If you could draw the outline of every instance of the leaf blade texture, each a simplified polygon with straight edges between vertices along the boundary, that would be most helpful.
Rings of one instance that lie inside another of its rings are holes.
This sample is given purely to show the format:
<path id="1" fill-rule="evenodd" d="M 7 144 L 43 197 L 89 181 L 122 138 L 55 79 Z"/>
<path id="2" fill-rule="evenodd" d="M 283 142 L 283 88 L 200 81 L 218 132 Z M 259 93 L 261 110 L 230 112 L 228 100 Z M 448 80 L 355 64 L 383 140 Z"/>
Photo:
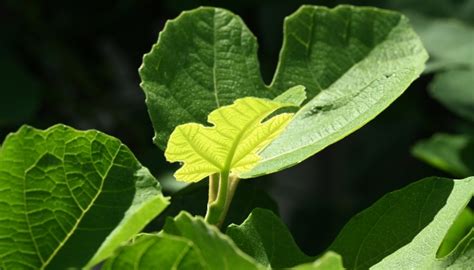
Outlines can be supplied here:
<path id="1" fill-rule="evenodd" d="M 292 121 L 289 128 L 284 132 L 262 152 L 263 162 L 241 177 L 249 178 L 278 171 L 296 164 L 346 136 L 361 127 L 381 112 L 408 88 L 410 83 L 418 77 L 423 70 L 427 55 L 420 40 L 408 23 L 407 19 L 399 13 L 375 8 L 342 5 L 332 9 L 306 5 L 285 19 L 283 43 L 276 72 L 270 86 L 262 81 L 257 55 L 257 40 L 238 16 L 226 10 L 208 7 L 187 11 L 167 23 L 150 53 L 146 54 L 140 72 L 149 112 L 155 131 L 154 141 L 161 149 L 165 149 L 167 140 L 176 126 L 190 122 L 205 124 L 207 115 L 218 107 L 230 104 L 236 99 L 248 96 L 273 99 L 291 87 L 302 84 L 307 90 L 308 101 Z"/>
<path id="2" fill-rule="evenodd" d="M 243 252 L 234 244 L 230 238 L 223 234 L 215 227 L 206 223 L 201 217 L 192 217 L 187 212 L 182 212 L 173 219 L 169 218 L 163 230 L 157 234 L 140 236 L 136 242 L 125 246 L 116 253 L 117 254 L 105 263 L 105 269 L 128 269 L 131 265 L 137 269 L 207 269 L 211 270 L 230 269 L 266 269 L 252 258 Z"/>
<path id="3" fill-rule="evenodd" d="M 166 159 L 171 162 L 183 162 L 183 166 L 175 173 L 176 179 L 183 181 L 198 181 L 212 174 L 226 171 L 236 175 L 249 170 L 261 160 L 257 153 L 282 132 L 291 119 L 292 113 L 282 113 L 264 121 L 270 114 L 288 105 L 282 103 L 258 98 L 246 97 L 235 101 L 234 104 L 218 108 L 209 114 L 208 122 L 214 126 L 208 127 L 195 123 L 191 123 L 178 126 L 171 135 L 165 153 Z"/>
<path id="4" fill-rule="evenodd" d="M 63 125 L 57 125 L 44 131 L 25 126 L 16 133 L 8 135 L 0 151 L 0 269 L 42 269 L 46 267 L 60 269 L 85 266 L 104 241 L 108 249 L 112 249 L 120 244 L 120 240 L 127 240 L 146 225 L 141 219 L 133 226 L 125 226 L 128 214 L 142 211 L 129 211 L 133 206 L 139 207 L 149 200 L 134 201 L 135 194 L 147 193 L 150 199 L 163 205 L 148 211 L 147 216 L 156 216 L 167 204 L 167 200 L 163 198 L 159 185 L 154 178 L 137 175 L 137 172 L 145 170 L 125 145 L 116 139 L 96 131 L 78 131 Z M 119 233 L 121 237 L 113 237 L 112 241 L 105 240 L 113 232 Z"/>
<path id="5" fill-rule="evenodd" d="M 227 228 L 226 233 L 236 244 L 239 248 L 257 260 L 261 264 L 273 269 L 291 268 L 297 265 L 307 263 L 315 259 L 308 256 L 301 251 L 295 242 L 291 234 L 281 220 L 271 211 L 264 209 L 258 208 L 253 210 L 246 220 L 242 224 L 238 225 L 232 224 Z"/>
<path id="6" fill-rule="evenodd" d="M 437 258 L 437 252 L 450 228 L 458 216 L 469 202 L 474 194 L 474 178 L 470 177 L 460 180 L 454 180 L 445 178 L 431 177 L 416 182 L 400 190 L 387 194 L 373 205 L 355 216 L 347 223 L 329 248 L 342 256 L 344 262 L 344 266 L 350 269 L 392 269 L 396 268 L 407 269 L 445 269 L 442 265 L 448 262 Z M 455 258 L 450 258 L 450 264 L 454 264 Z M 459 259 L 464 260 L 464 255 Z"/>

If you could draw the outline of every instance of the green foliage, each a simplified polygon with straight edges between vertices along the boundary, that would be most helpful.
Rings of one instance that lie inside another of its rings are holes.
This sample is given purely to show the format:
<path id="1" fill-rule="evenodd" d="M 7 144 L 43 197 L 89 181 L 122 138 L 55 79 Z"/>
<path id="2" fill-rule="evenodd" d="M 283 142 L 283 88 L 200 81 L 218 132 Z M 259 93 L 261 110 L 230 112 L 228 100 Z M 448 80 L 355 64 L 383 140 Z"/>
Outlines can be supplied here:
<path id="1" fill-rule="evenodd" d="M 433 97 L 453 112 L 472 121 L 474 120 L 474 111 L 473 107 L 474 101 L 473 89 L 474 81 L 474 40 L 474 27 L 467 25 L 460 21 L 453 19 L 431 19 L 415 13 L 410 16 L 418 33 L 430 54 L 430 61 L 427 67 L 427 72 L 438 72 L 430 86 L 430 92 Z"/>
<path id="2" fill-rule="evenodd" d="M 190 122 L 205 124 L 208 113 L 221 106 L 230 104 L 236 99 L 249 96 L 273 98 L 287 89 L 296 85 L 305 85 L 310 100 L 298 113 L 288 128 L 281 136 L 262 152 L 263 162 L 250 172 L 241 176 L 247 178 L 280 170 L 298 163 L 361 127 L 393 102 L 423 70 L 427 55 L 417 36 L 408 24 L 407 19 L 399 13 L 370 8 L 359 8 L 348 6 L 339 6 L 333 9 L 313 6 L 304 6 L 286 19 L 284 29 L 284 40 L 276 73 L 271 84 L 267 87 L 261 79 L 257 57 L 257 41 L 238 16 L 220 8 L 201 8 L 183 13 L 174 20 L 168 22 L 150 53 L 146 55 L 141 69 L 142 87 L 146 93 L 148 109 L 155 131 L 155 143 L 164 150 L 169 136 L 176 126 Z"/>
<path id="3" fill-rule="evenodd" d="M 447 262 L 436 259 L 436 254 L 445 236 L 456 218 L 471 199 L 474 193 L 474 177 L 458 180 L 432 177 L 421 180 L 402 189 L 386 195 L 372 206 L 357 215 L 347 223 L 334 242 L 329 248 L 342 256 L 344 262 L 344 266 L 350 269 L 402 269 L 443 269 L 441 265 Z"/>
<path id="4" fill-rule="evenodd" d="M 413 148 L 412 152 L 414 156 L 424 161 L 433 166 L 449 173 L 457 177 L 466 177 L 474 174 L 474 138 L 468 135 L 455 135 L 440 133 L 432 136 L 431 138 L 419 141 Z"/>
<path id="5" fill-rule="evenodd" d="M 238 269 L 262 269 L 262 267 L 256 263 L 254 259 L 249 256 L 238 249 L 229 237 L 223 234 L 215 227 L 208 225 L 202 218 L 196 217 L 191 217 L 188 213 L 182 212 L 173 219 L 168 219 L 162 232 L 177 236 L 183 237 L 193 242 L 200 251 L 202 258 L 202 265 L 207 269 L 220 269 L 226 265 Z M 216 256 L 217 253 L 221 256 Z"/>
<path id="6" fill-rule="evenodd" d="M 168 161 L 173 162 L 181 161 L 184 165 L 174 174 L 177 180 L 195 182 L 213 174 L 227 173 L 233 175 L 238 175 L 251 169 L 260 161 L 258 152 L 267 145 L 277 136 L 281 133 L 291 119 L 292 114 L 283 113 L 261 123 L 266 118 L 275 111 L 288 105 L 273 101 L 255 98 L 247 97 L 235 101 L 233 105 L 224 106 L 215 110 L 209 114 L 208 121 L 214 126 L 206 127 L 196 123 L 191 123 L 178 126 L 171 134 L 165 154 Z"/>
<path id="7" fill-rule="evenodd" d="M 221 228 L 225 228 L 230 224 L 241 224 L 255 208 L 263 208 L 278 214 L 278 205 L 266 191 L 258 187 L 251 181 L 242 181 L 236 191 L 228 212 Z M 164 224 L 166 217 L 178 215 L 181 211 L 186 211 L 192 215 L 203 216 L 206 214 L 206 204 L 208 201 L 208 186 L 203 182 L 192 184 L 176 193 L 172 195 L 171 199 L 172 203 L 154 222 L 154 228 L 161 228 Z"/>
<path id="8" fill-rule="evenodd" d="M 450 70 L 437 75 L 432 82 L 430 92 L 432 96 L 447 108 L 467 120 L 474 121 L 474 59 L 471 68 L 456 70 Z M 474 52 L 474 41 L 470 48 Z M 472 35 L 474 37 L 474 29 Z"/>
<path id="9" fill-rule="evenodd" d="M 158 183 L 135 158 L 128 148 L 116 139 L 96 131 L 78 131 L 63 125 L 58 125 L 44 131 L 25 126 L 16 133 L 8 136 L 0 151 L 0 269 L 36 269 L 48 267 L 54 269 L 65 269 L 69 267 L 82 267 L 93 257 L 100 246 L 102 251 L 96 255 L 95 259 L 105 259 L 123 241 L 128 240 L 145 226 L 147 222 L 163 210 L 168 203 L 161 193 Z"/>
<path id="10" fill-rule="evenodd" d="M 148 235 L 142 235 L 138 237 L 132 243 L 125 246 L 118 250 L 117 254 L 106 262 L 102 269 L 106 270 L 119 269 L 197 269 L 204 269 L 199 258 L 199 252 L 192 242 L 180 237 L 164 234 L 152 234 Z"/>
<path id="11" fill-rule="evenodd" d="M 268 210 L 256 208 L 241 225 L 230 225 L 226 232 L 232 239 L 240 249 L 254 258 L 260 263 L 268 267 L 280 269 L 292 267 L 296 265 L 312 261 L 313 259 L 305 254 L 299 249 L 285 225 L 279 219 L 274 213 Z"/>
<path id="12" fill-rule="evenodd" d="M 441 258 L 446 256 L 454 250 L 462 240 L 464 238 L 471 238 L 473 237 L 468 235 L 473 231 L 474 227 L 474 213 L 469 208 L 465 208 L 456 219 L 446 235 L 437 253 L 437 257 Z"/>
<path id="13" fill-rule="evenodd" d="M 256 39 L 238 16 L 224 9 L 205 7 L 185 12 L 167 23 L 150 53 L 144 56 L 140 74 L 149 112 L 155 131 L 155 143 L 164 150 L 168 162 L 183 162 L 175 177 L 184 182 L 197 182 L 209 176 L 209 185 L 194 183 L 174 193 L 171 208 L 164 210 L 169 204 L 156 180 L 121 141 L 97 131 L 78 131 L 61 124 L 44 131 L 25 126 L 16 133 L 9 135 L 0 149 L 0 269 L 45 269 L 92 268 L 103 262 L 103 269 L 259 269 L 279 268 L 306 269 L 462 269 L 471 267 L 474 254 L 473 213 L 466 207 L 474 193 L 474 177 L 457 180 L 433 177 L 424 179 L 387 195 L 349 221 L 332 244 L 321 256 L 308 256 L 301 251 L 283 222 L 276 216 L 277 206 L 268 195 L 247 184 L 236 191 L 240 178 L 249 178 L 278 171 L 298 163 L 351 133 L 371 120 L 395 100 L 423 70 L 427 55 L 418 37 L 402 14 L 369 7 L 338 6 L 332 9 L 314 6 L 303 6 L 285 20 L 283 43 L 277 68 L 271 85 L 265 85 L 260 75 Z M 470 28 L 441 21 L 434 29 L 425 25 L 424 40 L 440 43 L 427 47 L 434 53 L 430 71 L 450 70 L 436 76 L 432 86 L 433 96 L 459 115 L 471 118 L 473 100 L 469 88 L 462 88 L 472 82 L 472 37 Z M 415 155 L 455 175 L 470 176 L 474 169 L 470 153 L 471 137 L 438 135 L 414 147 Z M 158 232 L 139 234 L 150 221 Z M 441 32 L 456 37 L 456 41 L 439 39 Z M 229 225 L 225 235 L 217 227 L 240 223 Z"/>
<path id="14" fill-rule="evenodd" d="M 292 267 L 292 269 L 297 270 L 341 270 L 345 269 L 343 266 L 341 256 L 333 252 L 330 251 L 325 253 L 322 257 L 318 259 L 314 262 L 300 265 L 298 266 Z"/>

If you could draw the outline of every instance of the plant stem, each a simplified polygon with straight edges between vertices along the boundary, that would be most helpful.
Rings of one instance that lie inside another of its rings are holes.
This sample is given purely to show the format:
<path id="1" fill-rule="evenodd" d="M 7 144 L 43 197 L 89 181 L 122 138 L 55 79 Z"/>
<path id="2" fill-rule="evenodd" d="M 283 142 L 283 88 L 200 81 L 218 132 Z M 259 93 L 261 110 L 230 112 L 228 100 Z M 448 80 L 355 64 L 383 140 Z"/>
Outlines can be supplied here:
<path id="1" fill-rule="evenodd" d="M 216 200 L 218 192 L 219 182 L 219 174 L 214 174 L 209 176 L 209 188 L 208 201 L 208 205 L 212 203 Z"/>
<path id="2" fill-rule="evenodd" d="M 224 220 L 230 205 L 230 202 L 234 193 L 235 188 L 233 184 L 229 185 L 229 171 L 225 171 L 220 174 L 218 191 L 217 194 L 217 198 L 208 204 L 207 212 L 205 219 L 209 224 L 212 224 L 217 226 L 221 226 Z"/>

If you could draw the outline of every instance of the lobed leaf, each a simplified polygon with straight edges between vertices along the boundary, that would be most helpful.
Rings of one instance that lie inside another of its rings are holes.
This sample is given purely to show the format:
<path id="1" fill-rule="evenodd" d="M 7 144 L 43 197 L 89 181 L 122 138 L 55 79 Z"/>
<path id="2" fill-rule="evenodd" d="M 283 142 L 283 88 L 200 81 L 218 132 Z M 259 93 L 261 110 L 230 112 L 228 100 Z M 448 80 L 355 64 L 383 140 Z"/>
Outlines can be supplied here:
<path id="1" fill-rule="evenodd" d="M 198 181 L 210 175 L 226 171 L 236 175 L 249 170 L 255 166 L 260 160 L 258 152 L 272 141 L 284 129 L 291 119 L 292 113 L 283 113 L 261 122 L 275 111 L 288 105 L 278 102 L 250 97 L 236 100 L 232 105 L 225 106 L 215 110 L 209 114 L 208 121 L 214 126 L 208 127 L 195 123 L 181 125 L 176 128 L 171 135 L 165 153 L 167 160 L 171 162 L 183 162 L 183 166 L 175 173 L 176 179 L 184 181 Z"/>
<path id="2" fill-rule="evenodd" d="M 248 178 L 270 173 L 295 165 L 363 126 L 390 105 L 423 71 L 427 55 L 418 37 L 409 24 L 407 18 L 398 13 L 372 8 L 340 6 L 333 9 L 311 6 L 304 6 L 285 20 L 284 44 L 281 52 L 279 65 L 272 86 L 280 89 L 292 84 L 300 84 L 305 86 L 311 100 L 301 108 L 283 133 L 261 152 L 262 161 L 251 171 L 241 176 Z"/>
<path id="3" fill-rule="evenodd" d="M 304 6 L 285 19 L 283 44 L 276 73 L 271 84 L 266 86 L 261 78 L 257 55 L 256 39 L 238 16 L 224 9 L 207 7 L 184 12 L 174 20 L 168 21 L 152 51 L 145 55 L 140 74 L 149 112 L 155 131 L 155 143 L 163 150 L 171 133 L 178 125 L 191 122 L 204 124 L 209 113 L 219 107 L 230 104 L 239 98 L 250 96 L 273 99 L 291 87 L 302 85 L 306 88 L 309 101 L 295 117 L 285 131 L 261 153 L 262 162 L 241 177 L 249 178 L 281 170 L 298 163 L 351 133 L 371 120 L 397 98 L 423 70 L 427 55 L 418 37 L 408 24 L 408 20 L 399 13 L 365 7 L 341 6 L 332 9 L 315 6 Z M 202 172 L 196 173 L 195 179 L 207 175 L 211 168 L 202 166 Z"/>
<path id="4" fill-rule="evenodd" d="M 141 230 L 149 220 L 161 212 L 169 202 L 162 194 L 158 183 L 136 159 L 127 147 L 118 140 L 97 131 L 78 131 L 63 125 L 58 125 L 43 131 L 24 126 L 17 133 L 9 135 L 0 149 L 0 269 L 62 269 L 83 267 L 91 260 L 100 246 L 102 250 L 96 254 L 97 262 L 109 256 L 112 250 Z"/>

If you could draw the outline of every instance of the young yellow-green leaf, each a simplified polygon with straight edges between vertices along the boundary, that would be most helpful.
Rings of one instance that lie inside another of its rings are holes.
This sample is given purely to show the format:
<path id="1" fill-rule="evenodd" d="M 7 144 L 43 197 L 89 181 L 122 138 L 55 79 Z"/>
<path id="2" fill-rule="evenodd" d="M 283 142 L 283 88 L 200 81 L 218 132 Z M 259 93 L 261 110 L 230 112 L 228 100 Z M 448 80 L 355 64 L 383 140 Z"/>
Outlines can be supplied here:
<path id="1" fill-rule="evenodd" d="M 236 100 L 234 104 L 222 107 L 211 112 L 208 117 L 208 122 L 215 126 L 208 127 L 195 123 L 191 123 L 178 126 L 171 135 L 165 154 L 168 161 L 173 162 L 183 162 L 183 166 L 174 174 L 178 180 L 191 182 L 200 180 L 212 174 L 226 171 L 237 175 L 253 168 L 260 160 L 258 152 L 271 142 L 287 125 L 291 119 L 293 114 L 289 113 L 280 114 L 262 123 L 264 119 L 277 110 L 290 105 L 274 101 L 251 97 Z"/>

